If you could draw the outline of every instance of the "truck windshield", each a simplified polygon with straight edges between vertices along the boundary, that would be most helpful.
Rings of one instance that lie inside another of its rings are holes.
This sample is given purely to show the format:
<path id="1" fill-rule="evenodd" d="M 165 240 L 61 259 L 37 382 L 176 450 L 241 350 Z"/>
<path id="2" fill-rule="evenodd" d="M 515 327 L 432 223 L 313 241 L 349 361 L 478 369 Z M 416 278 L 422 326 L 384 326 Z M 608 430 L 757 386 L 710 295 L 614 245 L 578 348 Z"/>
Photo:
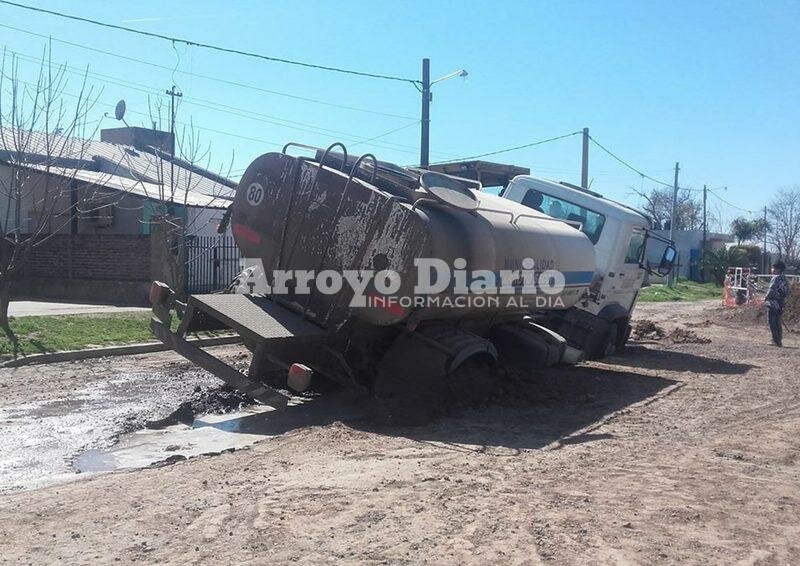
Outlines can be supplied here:
<path id="1" fill-rule="evenodd" d="M 577 222 L 581 224 L 581 231 L 585 233 L 593 244 L 597 244 L 605 222 L 605 217 L 601 214 L 564 200 L 538 191 L 534 189 L 529 189 L 522 200 L 521 204 L 544 213 L 555 218 L 572 222 Z"/>

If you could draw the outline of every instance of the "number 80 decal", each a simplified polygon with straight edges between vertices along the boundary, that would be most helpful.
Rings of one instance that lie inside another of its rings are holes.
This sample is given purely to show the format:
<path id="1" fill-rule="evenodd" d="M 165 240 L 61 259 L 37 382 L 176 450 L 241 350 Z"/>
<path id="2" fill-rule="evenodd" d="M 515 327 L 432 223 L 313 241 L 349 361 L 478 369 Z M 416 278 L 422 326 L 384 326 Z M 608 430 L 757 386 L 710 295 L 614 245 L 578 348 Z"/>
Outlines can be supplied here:
<path id="1" fill-rule="evenodd" d="M 264 197 L 265 192 L 263 187 L 260 183 L 254 182 L 248 188 L 246 194 L 247 200 L 250 205 L 255 206 L 261 203 Z"/>

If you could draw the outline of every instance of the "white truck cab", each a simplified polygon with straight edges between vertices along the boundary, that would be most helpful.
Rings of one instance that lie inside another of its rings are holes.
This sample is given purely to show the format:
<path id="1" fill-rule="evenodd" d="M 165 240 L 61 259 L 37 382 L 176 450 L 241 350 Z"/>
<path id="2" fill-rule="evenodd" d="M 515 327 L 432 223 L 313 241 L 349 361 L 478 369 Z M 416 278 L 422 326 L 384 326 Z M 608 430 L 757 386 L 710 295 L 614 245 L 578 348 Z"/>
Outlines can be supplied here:
<path id="1" fill-rule="evenodd" d="M 583 232 L 594 245 L 596 262 L 594 278 L 588 294 L 579 304 L 569 310 L 548 314 L 547 324 L 590 358 L 601 358 L 624 346 L 630 333 L 630 318 L 647 272 L 664 275 L 670 272 L 675 256 L 675 250 L 670 241 L 650 233 L 651 223 L 645 215 L 629 207 L 605 198 L 601 195 L 566 183 L 559 183 L 527 176 L 516 176 L 502 192 L 502 196 L 566 222 Z"/>

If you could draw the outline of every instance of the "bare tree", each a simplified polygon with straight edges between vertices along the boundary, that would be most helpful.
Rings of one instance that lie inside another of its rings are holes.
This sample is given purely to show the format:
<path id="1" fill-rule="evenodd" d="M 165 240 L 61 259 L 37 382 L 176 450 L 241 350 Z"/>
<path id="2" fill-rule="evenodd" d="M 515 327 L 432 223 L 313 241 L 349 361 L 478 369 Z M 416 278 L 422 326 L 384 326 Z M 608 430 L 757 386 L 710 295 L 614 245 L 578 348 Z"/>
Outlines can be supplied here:
<path id="1" fill-rule="evenodd" d="M 220 165 L 217 172 L 211 172 L 212 144 L 203 142 L 192 121 L 188 125 L 179 127 L 174 140 L 172 152 L 156 148 L 149 148 L 155 177 L 158 181 L 156 189 L 144 190 L 155 206 L 154 214 L 148 219 L 142 221 L 149 223 L 151 235 L 155 233 L 163 252 L 161 269 L 167 283 L 176 287 L 175 291 L 182 292 L 188 262 L 198 258 L 187 258 L 187 241 L 208 228 L 208 223 L 217 216 L 221 219 L 223 209 L 229 205 L 236 185 L 228 179 L 233 163 L 233 155 L 228 166 Z M 162 109 L 157 103 L 150 106 L 151 121 L 161 123 Z"/>
<path id="2" fill-rule="evenodd" d="M 672 201 L 673 189 L 666 187 L 658 187 L 647 191 L 631 188 L 632 192 L 641 198 L 643 211 L 651 217 L 655 229 L 668 229 L 672 210 Z M 676 208 L 677 217 L 675 228 L 681 230 L 690 230 L 701 229 L 703 221 L 702 206 L 702 201 L 696 198 L 689 189 L 679 190 Z"/>
<path id="3" fill-rule="evenodd" d="M 8 308 L 15 291 L 11 281 L 21 272 L 25 272 L 33 251 L 58 233 L 69 233 L 80 219 L 121 204 L 126 195 L 132 193 L 143 198 L 154 213 L 144 221 L 158 228 L 168 254 L 164 254 L 171 281 L 180 282 L 185 271 L 185 243 L 187 238 L 202 230 L 212 217 L 220 218 L 235 185 L 222 176 L 207 172 L 211 157 L 210 145 L 203 145 L 193 127 L 182 128 L 171 152 L 150 148 L 140 153 L 147 162 L 142 172 L 142 162 L 132 163 L 136 152 L 121 152 L 117 162 L 105 164 L 102 170 L 110 177 L 120 174 L 133 180 L 131 190 L 106 189 L 96 172 L 91 182 L 81 173 L 95 168 L 97 161 L 91 153 L 91 140 L 97 132 L 99 121 L 91 125 L 87 120 L 101 94 L 87 84 L 87 72 L 82 73 L 78 93 L 67 91 L 67 65 L 53 65 L 49 45 L 43 53 L 35 80 L 27 81 L 19 74 L 17 57 L 4 51 L 0 65 L 0 231 L 0 326 L 18 353 L 18 341 L 9 324 Z M 217 183 L 208 183 L 209 176 Z"/>
<path id="4" fill-rule="evenodd" d="M 781 258 L 790 263 L 796 263 L 800 257 L 800 186 L 794 185 L 793 187 L 780 189 L 768 206 L 769 226 L 768 239 Z"/>
<path id="5" fill-rule="evenodd" d="M 97 101 L 98 92 L 88 85 L 84 74 L 77 94 L 67 94 L 66 65 L 54 66 L 51 57 L 51 48 L 45 47 L 35 80 L 25 82 L 19 72 L 17 57 L 4 50 L 0 64 L 0 234 L 0 326 L 18 354 L 18 341 L 9 324 L 8 307 L 14 293 L 12 282 L 15 275 L 24 268 L 33 250 L 64 229 L 80 214 L 89 212 L 95 207 L 109 204 L 96 205 L 95 189 L 75 178 L 87 156 L 88 142 L 96 130 L 98 123 L 92 128 L 86 119 Z"/>

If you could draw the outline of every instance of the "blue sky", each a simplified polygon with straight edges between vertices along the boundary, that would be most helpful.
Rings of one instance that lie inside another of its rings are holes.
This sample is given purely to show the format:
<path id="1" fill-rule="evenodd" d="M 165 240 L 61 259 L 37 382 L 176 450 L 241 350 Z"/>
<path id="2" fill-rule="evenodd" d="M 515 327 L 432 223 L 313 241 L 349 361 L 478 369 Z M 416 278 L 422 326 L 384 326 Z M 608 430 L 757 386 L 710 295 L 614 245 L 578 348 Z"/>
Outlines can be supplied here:
<path id="1" fill-rule="evenodd" d="M 423 56 L 431 59 L 433 79 L 464 67 L 470 77 L 435 84 L 432 110 L 431 161 L 455 159 L 531 142 L 589 127 L 595 139 L 649 175 L 671 182 L 674 162 L 681 162 L 681 186 L 716 188 L 725 199 L 746 209 L 761 209 L 779 187 L 800 183 L 800 106 L 800 2 L 593 2 L 234 2 L 35 1 L 35 5 L 146 30 L 275 56 L 418 79 Z M 185 95 L 177 120 L 195 124 L 204 142 L 211 143 L 214 169 L 234 158 L 234 170 L 241 170 L 255 157 L 292 140 L 321 146 L 343 138 L 353 152 L 373 151 L 381 159 L 409 165 L 418 162 L 420 96 L 413 85 L 298 68 L 182 46 L 0 5 L 0 24 L 167 66 L 166 70 L 55 42 L 53 59 L 100 74 L 89 81 L 103 89 L 95 114 L 98 120 L 120 98 L 127 100 L 129 124 L 148 124 L 148 100 L 167 102 L 163 92 L 175 83 Z M 541 177 L 578 182 L 580 177 L 580 137 L 574 137 L 497 156 L 493 160 L 527 166 Z M 590 161 L 591 188 L 635 205 L 630 187 L 653 186 L 592 146 Z M 0 26 L 3 46 L 28 56 L 39 54 L 46 39 Z M 199 74 L 323 102 L 396 115 L 392 116 L 338 108 L 188 75 Z M 728 218 L 740 213 L 711 196 L 710 203 Z M 80 78 L 72 74 L 67 91 L 77 91 Z M 34 73 L 35 64 L 22 60 L 22 73 Z M 369 143 L 357 143 L 393 130 L 398 131 Z M 115 126 L 114 119 L 105 119 L 103 127 Z"/>

